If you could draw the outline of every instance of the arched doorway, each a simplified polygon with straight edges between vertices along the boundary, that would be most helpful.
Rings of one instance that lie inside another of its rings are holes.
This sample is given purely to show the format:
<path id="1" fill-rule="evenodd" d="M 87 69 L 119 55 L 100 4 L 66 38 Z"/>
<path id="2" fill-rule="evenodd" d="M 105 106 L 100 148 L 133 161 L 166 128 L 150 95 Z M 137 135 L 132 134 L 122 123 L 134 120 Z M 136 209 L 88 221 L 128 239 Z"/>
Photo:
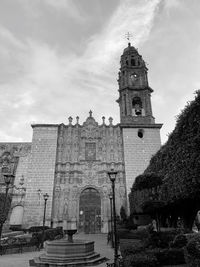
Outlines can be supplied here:
<path id="1" fill-rule="evenodd" d="M 81 193 L 79 205 L 79 229 L 80 233 L 81 231 L 89 234 L 90 233 L 100 233 L 101 231 L 101 200 L 99 192 L 96 189 L 92 188 L 87 188 Z"/>

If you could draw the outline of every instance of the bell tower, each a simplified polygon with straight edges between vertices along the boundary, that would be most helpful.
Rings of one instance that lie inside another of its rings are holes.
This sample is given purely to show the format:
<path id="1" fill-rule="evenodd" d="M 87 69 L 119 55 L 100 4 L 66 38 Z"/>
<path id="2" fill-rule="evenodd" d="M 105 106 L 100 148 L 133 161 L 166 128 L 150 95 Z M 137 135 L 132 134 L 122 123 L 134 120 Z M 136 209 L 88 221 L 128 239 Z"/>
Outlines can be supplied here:
<path id="1" fill-rule="evenodd" d="M 128 42 L 128 47 L 124 49 L 120 62 L 120 67 L 118 80 L 119 88 L 119 99 L 116 101 L 119 103 L 120 111 L 120 125 L 122 130 L 123 142 L 124 157 L 127 193 L 129 193 L 135 179 L 138 175 L 142 174 L 148 165 L 152 155 L 156 153 L 161 146 L 160 131 L 162 124 L 156 124 L 152 113 L 151 100 L 151 94 L 153 91 L 148 82 L 147 68 L 145 62 L 142 57 L 138 52 L 139 51 Z"/>
<path id="2" fill-rule="evenodd" d="M 148 84 L 147 68 L 145 63 L 142 57 L 135 48 L 128 42 L 128 47 L 124 49 L 124 51 L 121 57 L 120 66 L 119 76 L 118 80 L 119 88 L 119 98 L 117 101 L 120 107 L 120 120 L 122 124 L 145 124 L 149 124 L 156 123 L 152 114 L 151 101 L 151 94 L 153 91 Z"/>

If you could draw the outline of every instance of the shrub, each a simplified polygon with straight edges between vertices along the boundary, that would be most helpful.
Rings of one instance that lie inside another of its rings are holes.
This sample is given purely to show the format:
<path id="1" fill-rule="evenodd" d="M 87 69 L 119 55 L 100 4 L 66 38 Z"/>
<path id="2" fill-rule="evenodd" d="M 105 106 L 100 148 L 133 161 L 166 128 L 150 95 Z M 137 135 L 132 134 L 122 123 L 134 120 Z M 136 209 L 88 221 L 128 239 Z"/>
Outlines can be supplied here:
<path id="1" fill-rule="evenodd" d="M 62 227 L 56 227 L 58 228 L 53 228 L 45 230 L 44 234 L 44 241 L 43 239 L 43 233 L 42 231 L 38 232 L 34 232 L 32 235 L 32 237 L 30 241 L 32 243 L 39 247 L 39 246 L 42 242 L 47 240 L 51 240 L 58 239 L 58 235 L 59 237 L 63 237 L 63 232 Z"/>
<path id="2" fill-rule="evenodd" d="M 174 237 L 175 236 L 168 232 L 151 232 L 145 242 L 146 246 L 146 247 L 155 248 L 168 248 L 170 243 L 170 241 L 172 241 Z"/>
<path id="3" fill-rule="evenodd" d="M 186 247 L 188 253 L 191 258 L 196 259 L 200 259 L 200 236 L 198 235 L 194 237 L 188 242 L 188 243 Z"/>
<path id="4" fill-rule="evenodd" d="M 133 267 L 131 266 L 138 267 L 154 267 L 159 266 L 158 262 L 155 256 L 151 254 L 139 253 L 135 253 L 137 254 L 128 255 L 128 256 L 124 258 L 124 266 L 129 267 Z"/>
<path id="5" fill-rule="evenodd" d="M 147 238 L 148 236 L 148 231 L 145 229 L 132 230 L 130 231 L 126 229 L 118 229 L 118 234 L 119 238 L 124 239 L 136 239 L 143 240 Z"/>
<path id="6" fill-rule="evenodd" d="M 126 239 L 130 232 L 128 229 L 123 228 L 119 228 L 118 227 L 117 232 L 119 239 Z"/>
<path id="7" fill-rule="evenodd" d="M 11 225 L 9 228 L 10 230 L 15 231 L 21 231 L 22 229 L 21 225 Z"/>
<path id="8" fill-rule="evenodd" d="M 136 242 L 133 243 L 135 244 L 130 244 L 130 242 L 126 243 L 122 242 L 120 242 L 120 249 L 122 257 L 124 258 L 129 255 L 138 253 L 142 251 L 143 249 L 144 251 L 144 245 L 143 247 L 142 243 Z"/>
<path id="9" fill-rule="evenodd" d="M 44 240 L 53 240 L 56 238 L 54 237 L 61 236 L 63 237 L 63 232 L 62 227 L 56 227 L 58 228 L 53 228 L 45 230 L 45 235 Z"/>
<path id="10" fill-rule="evenodd" d="M 173 241 L 170 245 L 172 248 L 181 248 L 185 246 L 186 246 L 187 242 L 187 239 L 185 235 L 184 234 L 180 234 L 176 236 L 175 237 Z"/>
<path id="11" fill-rule="evenodd" d="M 152 232 L 149 236 L 149 237 L 146 241 L 146 243 L 147 247 L 156 248 L 167 248 L 169 247 L 169 243 L 168 240 L 165 235 L 163 235 L 159 232 Z"/>
<path id="12" fill-rule="evenodd" d="M 125 224 L 125 228 L 129 230 L 136 230 L 137 229 L 137 225 L 133 223 L 133 221 L 129 219 L 128 219 Z"/>
<path id="13" fill-rule="evenodd" d="M 176 234 L 177 236 L 177 231 L 171 230 L 173 231 L 159 232 L 153 232 L 151 231 L 150 230 L 149 235 L 145 242 L 146 243 L 146 247 L 157 248 L 155 247 L 162 248 L 168 248 L 170 243 L 171 242 L 172 242 L 175 236 Z"/>
<path id="14" fill-rule="evenodd" d="M 166 249 L 160 250 L 155 253 L 155 255 L 160 265 L 174 265 L 183 264 L 185 263 L 184 250 L 179 248 L 169 248 L 171 249 Z"/>

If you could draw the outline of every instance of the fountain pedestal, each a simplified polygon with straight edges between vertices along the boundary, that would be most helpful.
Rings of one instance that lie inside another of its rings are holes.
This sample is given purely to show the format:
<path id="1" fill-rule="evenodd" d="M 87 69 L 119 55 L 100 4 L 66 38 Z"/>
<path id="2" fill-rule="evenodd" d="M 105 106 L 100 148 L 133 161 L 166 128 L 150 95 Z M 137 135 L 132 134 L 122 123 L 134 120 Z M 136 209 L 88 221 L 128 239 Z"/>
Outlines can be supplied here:
<path id="1" fill-rule="evenodd" d="M 68 241 L 69 243 L 73 243 L 73 236 L 77 231 L 77 229 L 72 230 L 74 229 L 72 229 L 68 229 L 70 230 L 66 230 L 68 237 Z"/>

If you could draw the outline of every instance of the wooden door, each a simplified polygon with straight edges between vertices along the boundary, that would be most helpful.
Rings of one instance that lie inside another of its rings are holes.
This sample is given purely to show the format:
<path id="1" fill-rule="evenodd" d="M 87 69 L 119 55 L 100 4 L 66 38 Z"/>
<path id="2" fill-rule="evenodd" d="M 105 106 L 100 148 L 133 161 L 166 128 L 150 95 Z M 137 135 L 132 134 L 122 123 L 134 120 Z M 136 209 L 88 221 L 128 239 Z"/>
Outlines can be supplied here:
<path id="1" fill-rule="evenodd" d="M 82 193 L 80 197 L 79 210 L 79 232 L 83 231 L 88 234 L 91 233 L 100 233 L 101 231 L 101 201 L 99 192 L 96 189 L 92 188 L 86 188 Z"/>

